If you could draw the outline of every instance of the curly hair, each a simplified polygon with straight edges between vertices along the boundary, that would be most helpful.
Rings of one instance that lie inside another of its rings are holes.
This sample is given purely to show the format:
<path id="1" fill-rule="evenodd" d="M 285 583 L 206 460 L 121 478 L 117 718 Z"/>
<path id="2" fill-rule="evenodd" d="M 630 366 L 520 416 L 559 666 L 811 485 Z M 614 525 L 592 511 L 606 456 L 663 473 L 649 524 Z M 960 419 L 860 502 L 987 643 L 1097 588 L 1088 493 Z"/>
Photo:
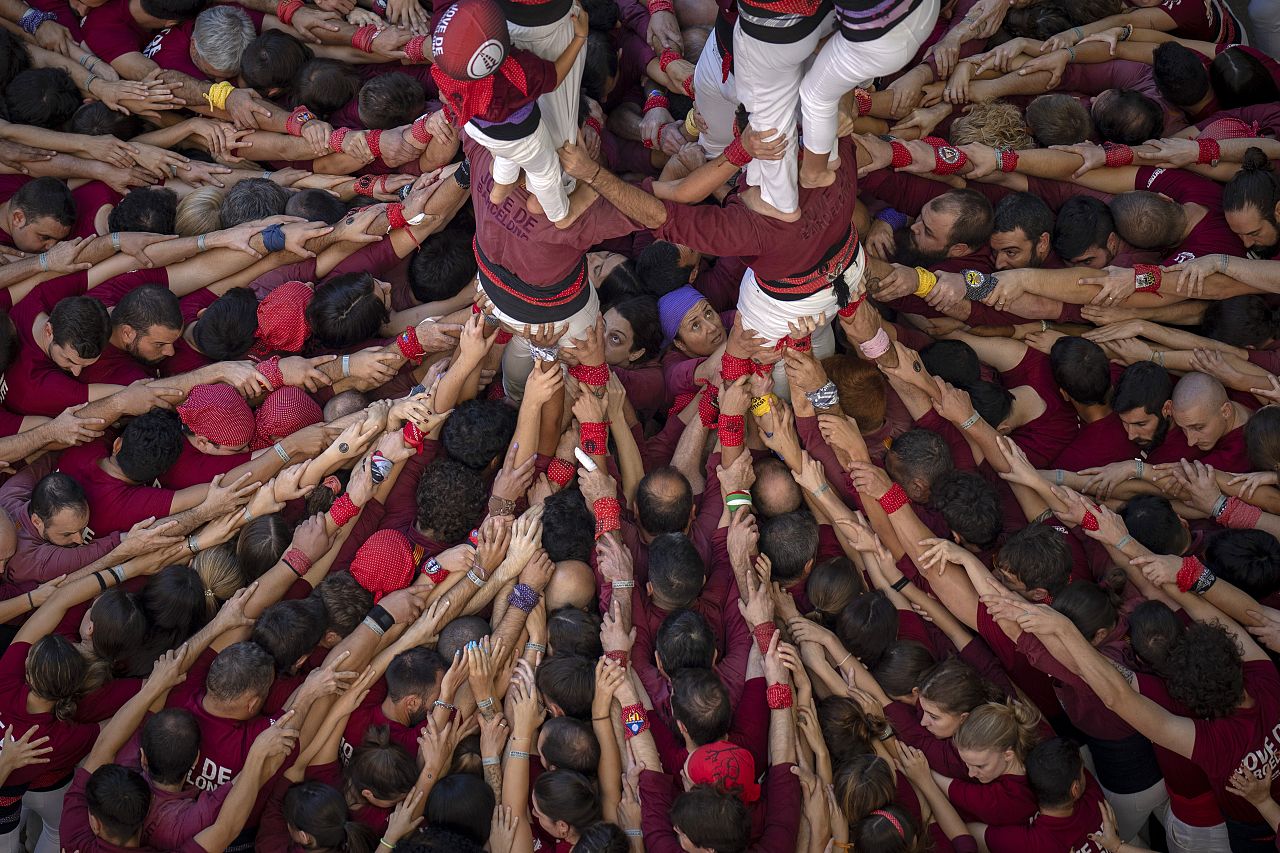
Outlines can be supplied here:
<path id="1" fill-rule="evenodd" d="M 953 121 L 951 135 L 953 144 L 962 145 L 976 142 L 993 147 L 1007 147 L 1015 149 L 1026 149 L 1035 147 L 1035 143 L 1028 132 L 1026 122 L 1022 113 L 1016 106 L 1000 100 L 971 104 L 964 107 L 964 114 Z"/>
<path id="2" fill-rule="evenodd" d="M 436 459 L 424 469 L 416 491 L 417 514 L 416 522 L 419 530 L 432 532 L 437 540 L 451 545 L 462 541 L 469 531 L 482 520 L 488 494 L 483 480 L 477 471 L 453 459 L 445 457 Z"/>
<path id="3" fill-rule="evenodd" d="M 1164 678 L 1170 695 L 1186 706 L 1192 718 L 1215 719 L 1229 717 L 1245 695 L 1241 647 L 1226 629 L 1216 623 L 1196 623 L 1187 627 L 1171 645 L 1159 671 Z"/>

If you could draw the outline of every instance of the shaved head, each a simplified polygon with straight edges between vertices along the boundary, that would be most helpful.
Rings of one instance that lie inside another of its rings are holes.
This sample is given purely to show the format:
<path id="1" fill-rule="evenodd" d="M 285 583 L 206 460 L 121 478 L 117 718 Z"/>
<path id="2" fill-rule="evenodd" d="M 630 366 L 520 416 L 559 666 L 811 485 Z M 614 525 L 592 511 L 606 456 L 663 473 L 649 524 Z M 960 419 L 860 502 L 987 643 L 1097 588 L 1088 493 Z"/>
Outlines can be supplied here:
<path id="1" fill-rule="evenodd" d="M 1222 436 L 1228 432 L 1233 420 L 1233 411 L 1225 389 L 1220 381 L 1204 373 L 1195 372 L 1185 375 L 1175 386 L 1172 396 L 1172 413 L 1175 423 L 1184 430 L 1189 443 L 1204 451 L 1211 450 Z"/>
<path id="2" fill-rule="evenodd" d="M 556 563 L 554 572 L 545 591 L 548 611 L 554 611 L 566 606 L 584 610 L 590 606 L 596 593 L 596 579 L 593 571 L 587 563 L 577 560 L 563 560 Z"/>

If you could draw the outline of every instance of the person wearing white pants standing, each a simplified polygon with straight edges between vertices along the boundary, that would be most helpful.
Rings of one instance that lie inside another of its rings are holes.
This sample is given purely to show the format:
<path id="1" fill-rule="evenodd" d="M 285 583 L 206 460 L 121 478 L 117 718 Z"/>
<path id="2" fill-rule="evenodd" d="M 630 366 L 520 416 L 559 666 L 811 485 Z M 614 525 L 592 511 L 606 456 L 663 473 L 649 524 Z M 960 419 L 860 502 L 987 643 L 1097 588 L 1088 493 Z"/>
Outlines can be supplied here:
<path id="1" fill-rule="evenodd" d="M 733 130 L 738 101 L 736 80 L 731 67 L 733 25 L 722 10 L 718 15 L 695 67 L 694 76 L 695 105 L 707 128 L 699 137 L 699 142 L 709 160 L 719 156 L 733 140 Z"/>
<path id="2" fill-rule="evenodd" d="M 752 160 L 746 167 L 747 184 L 760 188 L 762 202 L 772 208 L 770 215 L 791 222 L 799 217 L 797 125 L 796 119 L 805 64 L 822 38 L 832 31 L 835 17 L 828 0 L 739 0 L 739 15 L 733 35 L 734 67 L 738 97 L 748 111 L 751 127 L 757 131 L 775 129 L 787 138 L 787 150 L 779 161 Z"/>
<path id="3" fill-rule="evenodd" d="M 806 157 L 801 164 L 800 179 L 804 187 L 824 186 L 834 180 L 835 174 L 830 168 L 829 159 L 837 134 L 839 101 L 850 89 L 899 70 L 909 62 L 934 27 L 939 13 L 940 0 L 836 0 L 836 35 L 827 41 L 804 77 L 799 93 L 802 118 L 803 142 Z"/>

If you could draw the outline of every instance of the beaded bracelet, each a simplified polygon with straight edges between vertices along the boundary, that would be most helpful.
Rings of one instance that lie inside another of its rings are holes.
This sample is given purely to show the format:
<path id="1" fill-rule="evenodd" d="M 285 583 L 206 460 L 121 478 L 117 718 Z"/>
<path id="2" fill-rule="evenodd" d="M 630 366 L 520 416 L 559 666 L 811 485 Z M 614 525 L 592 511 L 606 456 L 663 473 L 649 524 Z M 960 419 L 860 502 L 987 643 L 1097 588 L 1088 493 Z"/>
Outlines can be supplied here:
<path id="1" fill-rule="evenodd" d="M 409 326 L 396 339 L 397 345 L 402 355 L 411 363 L 416 365 L 420 364 L 426 352 L 419 341 L 415 326 Z"/>
<path id="2" fill-rule="evenodd" d="M 1105 165 L 1109 168 L 1114 168 L 1128 165 L 1132 163 L 1134 159 L 1134 152 L 1130 146 L 1107 142 L 1103 144 L 1105 152 Z"/>
<path id="3" fill-rule="evenodd" d="M 890 144 L 892 154 L 891 165 L 892 169 L 900 169 L 911 165 L 913 161 L 911 153 L 903 143 L 894 139 Z"/>
<path id="4" fill-rule="evenodd" d="M 56 21 L 56 15 L 51 12 L 36 9 L 32 8 L 23 14 L 19 20 L 19 26 L 28 34 L 34 36 L 36 32 L 42 24 L 48 21 Z"/>
<path id="5" fill-rule="evenodd" d="M 766 653 L 774 635 L 778 630 L 776 625 L 772 622 L 765 622 L 753 627 L 751 633 L 761 654 Z"/>
<path id="6" fill-rule="evenodd" d="M 872 108 L 872 94 L 865 89 L 859 88 L 853 89 L 853 95 L 856 106 L 858 117 L 869 115 Z"/>
<path id="7" fill-rule="evenodd" d="M 341 153 L 344 139 L 350 131 L 350 128 L 343 128 L 334 129 L 329 136 L 328 146 L 331 152 L 337 153 Z"/>
<path id="8" fill-rule="evenodd" d="M 340 528 L 344 526 L 359 513 L 359 508 L 355 506 L 349 494 L 344 494 L 333 503 L 328 512 L 329 516 L 336 526 Z"/>
<path id="9" fill-rule="evenodd" d="M 508 597 L 508 603 L 527 613 L 531 612 L 537 605 L 541 598 L 541 594 L 525 583 L 517 583 Z"/>
<path id="10" fill-rule="evenodd" d="M 999 167 L 1002 172 L 1012 172 L 1016 171 L 1019 160 L 1019 155 L 1015 149 L 1008 147 L 1001 147 L 996 149 L 996 153 L 998 157 Z"/>
<path id="11" fill-rule="evenodd" d="M 378 160 L 382 160 L 382 152 L 380 143 L 383 131 L 379 129 L 366 131 L 366 142 L 373 157 Z"/>
<path id="12" fill-rule="evenodd" d="M 889 490 L 882 496 L 877 499 L 877 503 L 887 515 L 891 515 L 909 503 L 909 499 L 905 491 L 901 485 L 897 483 L 893 483 Z"/>
<path id="13" fill-rule="evenodd" d="M 1199 149 L 1196 163 L 1202 165 L 1216 165 L 1221 157 L 1220 145 L 1217 140 L 1206 136 L 1197 137 L 1197 142 Z"/>
<path id="14" fill-rule="evenodd" d="M 411 135 L 415 142 L 424 146 L 428 145 L 432 141 L 433 136 L 426 128 L 427 120 L 425 116 L 417 119 L 411 124 Z"/>
<path id="15" fill-rule="evenodd" d="M 642 111 L 646 113 L 654 109 L 669 109 L 670 103 L 666 95 L 657 90 L 652 90 L 647 97 L 643 107 Z"/>
<path id="16" fill-rule="evenodd" d="M 627 651 L 623 650 L 606 651 L 604 656 L 608 659 L 613 661 L 621 667 L 626 668 L 629 663 L 629 655 Z"/>
<path id="17" fill-rule="evenodd" d="M 410 39 L 403 47 L 403 51 L 410 62 L 417 64 L 425 64 L 427 61 L 425 47 L 429 38 L 427 35 L 418 35 Z"/>
<path id="18" fill-rule="evenodd" d="M 603 455 L 607 453 L 607 442 L 609 422 L 589 422 L 580 424 L 580 445 L 582 450 L 589 455 Z"/>
<path id="19" fill-rule="evenodd" d="M 793 693 L 791 685 L 780 683 L 776 683 L 768 686 L 766 694 L 768 706 L 771 710 L 784 710 L 792 707 L 793 703 Z"/>

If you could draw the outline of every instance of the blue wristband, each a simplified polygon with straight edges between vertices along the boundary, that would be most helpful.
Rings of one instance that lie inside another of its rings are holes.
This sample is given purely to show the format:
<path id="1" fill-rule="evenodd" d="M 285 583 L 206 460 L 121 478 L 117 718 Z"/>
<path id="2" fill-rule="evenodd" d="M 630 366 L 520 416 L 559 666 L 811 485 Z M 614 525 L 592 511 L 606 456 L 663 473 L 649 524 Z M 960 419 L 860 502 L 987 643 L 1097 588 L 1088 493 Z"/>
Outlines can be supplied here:
<path id="1" fill-rule="evenodd" d="M 263 230 L 260 235 L 262 237 L 266 251 L 270 253 L 281 251 L 285 248 L 286 240 L 283 231 L 283 226 L 279 224 L 275 224 Z"/>
<path id="2" fill-rule="evenodd" d="M 902 213 L 891 207 L 887 207 L 876 214 L 874 218 L 889 224 L 895 230 L 905 227 L 910 223 L 910 217 Z"/>
<path id="3" fill-rule="evenodd" d="M 57 19 L 54 13 L 35 9 L 30 9 L 22 15 L 19 21 L 20 26 L 28 35 L 34 35 L 36 31 L 44 22 Z"/>

